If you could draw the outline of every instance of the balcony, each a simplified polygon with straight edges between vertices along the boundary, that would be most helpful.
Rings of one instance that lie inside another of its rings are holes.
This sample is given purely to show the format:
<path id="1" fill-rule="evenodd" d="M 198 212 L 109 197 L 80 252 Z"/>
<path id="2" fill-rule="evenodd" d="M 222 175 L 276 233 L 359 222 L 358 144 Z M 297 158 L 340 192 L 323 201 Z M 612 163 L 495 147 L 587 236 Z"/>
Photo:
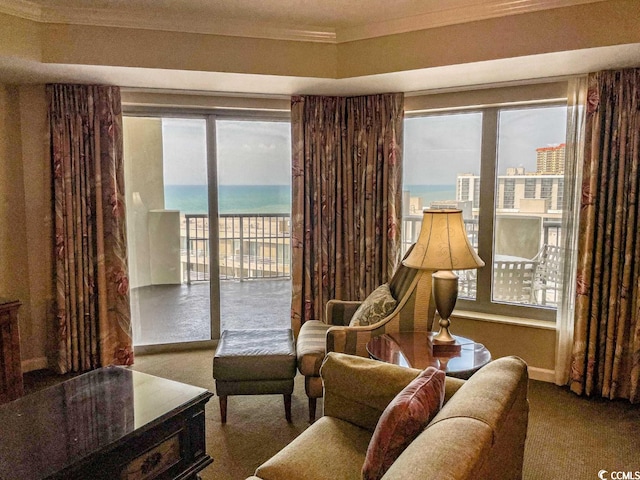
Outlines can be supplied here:
<path id="1" fill-rule="evenodd" d="M 156 285 L 138 288 L 131 290 L 131 304 L 140 306 L 134 314 L 134 346 L 201 341 L 210 340 L 210 283 L 201 281 L 190 284 Z M 290 328 L 291 283 L 289 279 L 281 279 L 243 281 L 227 280 L 220 282 L 221 316 L 221 329 L 262 328 Z"/>
<path id="2" fill-rule="evenodd" d="M 193 214 L 178 215 L 175 211 L 153 212 L 157 219 L 152 223 L 163 226 L 149 235 L 150 243 L 149 252 L 153 278 L 160 278 L 163 282 L 138 285 L 131 290 L 134 345 L 151 345 L 209 340 L 211 336 L 211 296 L 217 297 L 217 292 L 210 292 L 210 262 L 209 215 Z M 281 214 L 224 214 L 219 216 L 217 228 L 217 247 L 221 328 L 287 328 L 290 324 L 291 285 L 290 280 L 290 216 Z M 168 248 L 159 248 L 168 243 Z"/>

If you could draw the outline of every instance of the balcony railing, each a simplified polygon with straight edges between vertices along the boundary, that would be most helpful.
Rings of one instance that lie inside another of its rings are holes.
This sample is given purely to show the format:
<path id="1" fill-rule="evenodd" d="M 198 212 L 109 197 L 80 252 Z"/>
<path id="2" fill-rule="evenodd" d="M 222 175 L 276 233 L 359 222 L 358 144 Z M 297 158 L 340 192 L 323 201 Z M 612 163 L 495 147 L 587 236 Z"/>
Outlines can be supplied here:
<path id="1" fill-rule="evenodd" d="M 219 253 L 218 266 L 220 279 L 227 280 L 234 279 L 240 281 L 259 278 L 290 278 L 290 214 L 221 214 L 218 218 L 218 249 Z M 190 283 L 196 281 L 208 281 L 210 277 L 209 260 L 209 219 L 207 214 L 185 214 L 183 259 L 185 282 Z"/>
<path id="2" fill-rule="evenodd" d="M 290 216 L 286 214 L 223 214 L 219 215 L 218 268 L 220 280 L 239 280 L 273 278 L 290 278 Z M 186 214 L 181 237 L 183 243 L 182 258 L 185 283 L 210 280 L 209 255 L 209 215 L 195 214 Z M 405 251 L 419 236 L 422 216 L 404 216 L 403 221 L 403 246 Z M 561 241 L 561 225 L 559 221 L 544 220 L 540 240 L 542 245 L 559 246 Z M 535 303 L 550 306 L 557 306 L 557 294 L 550 291 L 541 299 L 532 291 L 528 299 L 515 303 Z M 475 282 L 474 271 L 465 272 L 465 278 L 471 276 L 466 282 L 460 282 L 460 297 L 475 298 Z M 472 245 L 477 248 L 478 236 L 478 221 L 474 219 L 465 221 L 466 230 Z M 535 261 L 528 261 L 527 265 L 535 265 Z"/>

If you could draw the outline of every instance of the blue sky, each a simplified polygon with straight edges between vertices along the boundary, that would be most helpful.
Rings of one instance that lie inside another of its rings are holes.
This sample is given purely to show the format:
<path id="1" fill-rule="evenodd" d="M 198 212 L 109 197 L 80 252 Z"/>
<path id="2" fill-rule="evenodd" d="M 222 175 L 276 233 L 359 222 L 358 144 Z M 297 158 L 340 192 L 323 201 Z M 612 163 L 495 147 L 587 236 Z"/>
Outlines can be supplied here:
<path id="1" fill-rule="evenodd" d="M 481 126 L 482 116 L 478 113 L 457 113 L 453 114 L 409 118 L 405 120 L 404 159 L 404 176 L 406 185 L 454 185 L 457 173 L 479 173 Z M 218 159 L 218 176 L 220 185 L 290 185 L 291 170 L 290 126 L 288 122 L 218 120 L 216 124 Z M 499 173 L 504 174 L 507 167 L 524 166 L 527 171 L 535 171 L 536 148 L 564 143 L 566 116 L 564 107 L 538 107 L 502 110 L 499 120 Z M 163 125 L 165 183 L 179 185 L 206 184 L 206 146 L 205 135 L 206 125 L 204 119 L 182 119 L 164 118 Z"/>
<path id="2" fill-rule="evenodd" d="M 219 120 L 216 124 L 216 141 L 218 153 L 218 176 L 220 185 L 284 185 L 291 183 L 291 155 L 290 124 L 286 122 L 267 122 Z M 164 118 L 163 124 L 164 172 L 166 184 L 191 185 L 206 184 L 206 142 L 205 137 L 206 125 L 203 119 L 184 119 Z"/>
<path id="3" fill-rule="evenodd" d="M 409 118 L 405 120 L 404 163 L 404 182 L 409 185 L 438 184 L 455 184 L 457 173 L 466 173 L 479 174 L 482 125 L 482 114 L 473 112 Z M 538 107 L 503 110 L 499 117 L 498 173 L 504 175 L 506 168 L 522 166 L 529 172 L 536 172 L 536 149 L 565 142 L 566 120 L 566 107 Z"/>

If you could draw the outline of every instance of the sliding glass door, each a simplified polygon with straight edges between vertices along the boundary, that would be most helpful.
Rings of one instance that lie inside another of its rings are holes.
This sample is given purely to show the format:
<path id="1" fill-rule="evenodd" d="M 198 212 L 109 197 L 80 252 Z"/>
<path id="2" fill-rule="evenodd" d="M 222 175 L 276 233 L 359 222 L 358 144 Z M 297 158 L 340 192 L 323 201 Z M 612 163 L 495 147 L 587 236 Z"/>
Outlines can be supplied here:
<path id="1" fill-rule="evenodd" d="M 195 116 L 124 116 L 125 172 L 128 238 L 134 345 L 143 346 L 206 341 L 217 338 L 223 328 L 260 328 L 288 326 L 290 322 L 290 248 L 289 235 L 291 194 L 290 125 L 288 121 L 272 121 L 219 118 L 213 115 Z"/>
<path id="2" fill-rule="evenodd" d="M 134 346 L 151 345 L 211 340 L 211 329 L 209 270 L 207 154 L 206 118 L 189 118 L 124 117 L 128 245 Z"/>
<path id="3" fill-rule="evenodd" d="M 289 122 L 234 120 L 220 120 L 216 120 L 216 144 L 219 226 L 220 308 L 221 328 L 255 328 L 286 327 L 290 326 L 290 241 L 291 185 L 291 147 Z"/>

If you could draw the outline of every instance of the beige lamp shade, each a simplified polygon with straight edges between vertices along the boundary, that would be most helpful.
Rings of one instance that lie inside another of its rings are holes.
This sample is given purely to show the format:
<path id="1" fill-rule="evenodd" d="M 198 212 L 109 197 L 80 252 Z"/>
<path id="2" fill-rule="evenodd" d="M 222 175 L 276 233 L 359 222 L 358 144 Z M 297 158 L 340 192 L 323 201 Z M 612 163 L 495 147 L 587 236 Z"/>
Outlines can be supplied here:
<path id="1" fill-rule="evenodd" d="M 426 270 L 454 270 L 473 269 L 485 266 L 484 262 L 477 254 L 468 239 L 462 215 L 462 211 L 457 209 L 424 209 L 423 218 L 420 234 L 409 256 L 403 261 L 404 265 L 412 268 Z"/>

